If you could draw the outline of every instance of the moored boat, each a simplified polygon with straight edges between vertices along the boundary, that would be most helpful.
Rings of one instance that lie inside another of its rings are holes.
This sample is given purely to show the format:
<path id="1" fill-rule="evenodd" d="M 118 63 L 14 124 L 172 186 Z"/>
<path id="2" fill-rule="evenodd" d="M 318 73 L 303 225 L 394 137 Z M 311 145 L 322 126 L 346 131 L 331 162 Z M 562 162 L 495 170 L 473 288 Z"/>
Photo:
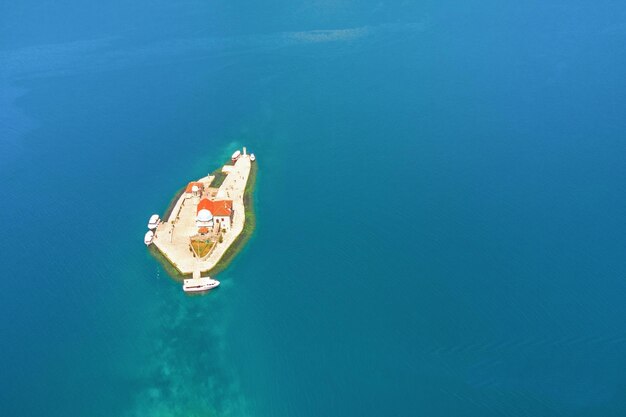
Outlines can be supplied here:
<path id="1" fill-rule="evenodd" d="M 231 158 L 232 162 L 234 162 L 241 156 L 241 152 L 242 151 L 238 150 L 234 152 Z"/>
<path id="2" fill-rule="evenodd" d="M 153 230 L 158 226 L 160 219 L 158 214 L 153 214 L 150 218 L 148 224 L 148 229 Z"/>
<path id="3" fill-rule="evenodd" d="M 155 233 L 151 230 L 147 231 L 144 238 L 144 242 L 147 246 L 149 245 L 153 242 L 154 234 Z"/>
<path id="4" fill-rule="evenodd" d="M 250 155 L 250 159 L 253 163 L 256 159 L 256 158 L 254 154 L 252 152 Z"/>
<path id="5" fill-rule="evenodd" d="M 183 290 L 186 292 L 201 292 L 209 290 L 219 286 L 220 282 L 209 277 L 204 278 L 198 278 L 184 279 L 183 284 Z"/>

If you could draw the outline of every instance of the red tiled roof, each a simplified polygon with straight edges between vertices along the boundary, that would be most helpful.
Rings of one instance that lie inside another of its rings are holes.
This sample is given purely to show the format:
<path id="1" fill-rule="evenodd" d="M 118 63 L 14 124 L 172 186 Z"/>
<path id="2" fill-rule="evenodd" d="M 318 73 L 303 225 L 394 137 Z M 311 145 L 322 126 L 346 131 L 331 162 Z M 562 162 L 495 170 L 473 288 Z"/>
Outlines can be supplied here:
<path id="1" fill-rule="evenodd" d="M 230 216 L 232 212 L 232 200 L 224 200 L 214 201 L 203 198 L 199 203 L 197 207 L 197 212 L 203 209 L 208 209 L 213 216 Z"/>
<path id="2" fill-rule="evenodd" d="M 192 188 L 194 185 L 199 187 L 199 189 L 203 189 L 204 185 L 203 183 L 199 182 L 190 182 L 187 186 L 185 191 L 186 193 L 190 193 L 192 192 Z"/>
<path id="3" fill-rule="evenodd" d="M 197 207 L 197 214 L 200 210 L 205 209 L 209 209 L 210 211 L 211 201 L 205 198 L 204 198 L 202 199 L 201 199 Z"/>

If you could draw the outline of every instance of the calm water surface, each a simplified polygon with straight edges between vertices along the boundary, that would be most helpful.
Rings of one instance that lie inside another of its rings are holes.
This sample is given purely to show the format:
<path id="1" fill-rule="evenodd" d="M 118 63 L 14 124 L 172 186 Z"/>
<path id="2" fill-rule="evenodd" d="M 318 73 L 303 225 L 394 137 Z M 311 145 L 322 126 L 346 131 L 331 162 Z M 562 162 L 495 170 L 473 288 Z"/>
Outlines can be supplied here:
<path id="1" fill-rule="evenodd" d="M 0 263 L 0 415 L 7 416 L 626 416 L 626 311 L 625 136 L 626 7 L 617 2 L 557 1 L 384 2 L 372 1 L 241 1 L 37 2 L 28 0 L 0 6 Z M 164 211 L 173 193 L 190 179 L 206 175 L 242 144 L 256 153 L 260 170 L 256 190 L 257 229 L 248 246 L 220 276 L 220 289 L 202 297 L 187 297 L 141 243 L 149 214 Z"/>

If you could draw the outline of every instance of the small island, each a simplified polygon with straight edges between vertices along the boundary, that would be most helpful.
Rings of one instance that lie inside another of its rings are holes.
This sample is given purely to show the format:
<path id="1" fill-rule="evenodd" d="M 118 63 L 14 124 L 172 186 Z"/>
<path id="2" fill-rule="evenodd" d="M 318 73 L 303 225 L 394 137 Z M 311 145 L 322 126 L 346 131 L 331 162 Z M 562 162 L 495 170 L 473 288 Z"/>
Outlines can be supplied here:
<path id="1" fill-rule="evenodd" d="M 146 234 L 145 243 L 154 246 L 175 269 L 179 275 L 186 276 L 192 275 L 193 279 L 184 281 L 186 286 L 203 282 L 202 274 L 212 272 L 222 268 L 224 259 L 233 255 L 232 250 L 241 245 L 241 238 L 245 237 L 244 230 L 250 231 L 246 224 L 247 204 L 251 204 L 249 181 L 255 156 L 247 153 L 245 146 L 242 151 L 238 150 L 232 155 L 231 162 L 207 176 L 191 182 L 184 188 L 165 219 L 160 220 L 156 214 L 152 216 L 148 225 L 150 231 Z"/>

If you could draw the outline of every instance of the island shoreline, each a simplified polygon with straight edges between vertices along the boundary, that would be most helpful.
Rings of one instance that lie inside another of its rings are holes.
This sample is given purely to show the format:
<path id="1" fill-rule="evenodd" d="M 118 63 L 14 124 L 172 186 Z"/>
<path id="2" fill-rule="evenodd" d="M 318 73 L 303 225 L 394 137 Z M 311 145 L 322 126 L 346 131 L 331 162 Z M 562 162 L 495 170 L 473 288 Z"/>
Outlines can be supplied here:
<path id="1" fill-rule="evenodd" d="M 258 169 L 257 162 L 251 165 L 248 180 L 245 187 L 243 196 L 245 213 L 245 219 L 242 231 L 224 253 L 218 262 L 209 271 L 203 271 L 203 274 L 209 274 L 214 275 L 224 271 L 243 249 L 251 238 L 256 228 L 256 215 L 253 195 L 256 185 Z M 177 267 L 157 245 L 150 245 L 149 251 L 162 265 L 170 277 L 177 281 L 181 281 L 187 278 L 191 278 L 192 274 L 183 274 Z M 184 193 L 185 189 L 183 186 L 176 194 L 171 201 L 163 217 L 168 218 L 180 197 Z"/>

